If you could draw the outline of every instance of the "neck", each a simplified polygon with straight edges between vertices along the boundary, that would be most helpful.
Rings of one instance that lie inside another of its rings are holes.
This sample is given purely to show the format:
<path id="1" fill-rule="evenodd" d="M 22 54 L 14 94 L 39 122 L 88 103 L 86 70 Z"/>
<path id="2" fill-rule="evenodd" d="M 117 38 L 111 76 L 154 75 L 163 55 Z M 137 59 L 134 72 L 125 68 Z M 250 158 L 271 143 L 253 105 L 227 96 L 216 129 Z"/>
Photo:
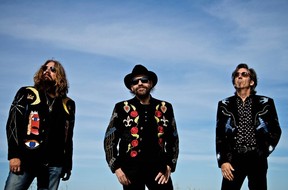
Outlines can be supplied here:
<path id="1" fill-rule="evenodd" d="M 57 96 L 56 89 L 56 87 L 55 82 L 51 81 L 43 81 L 42 88 L 44 92 L 48 95 L 53 98 Z"/>
<path id="2" fill-rule="evenodd" d="M 136 96 L 138 100 L 139 100 L 141 104 L 146 105 L 150 104 L 150 95 L 146 97 L 140 97 Z"/>
<path id="3" fill-rule="evenodd" d="M 46 91 L 46 93 L 49 97 L 53 98 L 57 97 L 56 96 L 55 92 Z"/>
<path id="4" fill-rule="evenodd" d="M 236 92 L 238 96 L 243 100 L 241 101 L 245 101 L 245 100 L 249 95 L 250 97 L 250 92 L 251 92 L 250 88 L 246 89 L 248 88 L 244 88 L 242 89 L 236 89 Z"/>

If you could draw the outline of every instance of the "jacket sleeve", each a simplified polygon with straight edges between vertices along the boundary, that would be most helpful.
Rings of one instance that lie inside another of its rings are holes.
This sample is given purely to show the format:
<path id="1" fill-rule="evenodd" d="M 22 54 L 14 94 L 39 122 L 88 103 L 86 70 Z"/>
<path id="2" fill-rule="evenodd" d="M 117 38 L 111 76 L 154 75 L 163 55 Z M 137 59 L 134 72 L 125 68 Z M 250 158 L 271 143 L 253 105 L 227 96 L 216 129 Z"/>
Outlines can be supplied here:
<path id="1" fill-rule="evenodd" d="M 7 122 L 6 126 L 6 130 L 8 146 L 8 160 L 9 160 L 13 158 L 22 158 L 20 146 L 21 146 L 22 132 L 24 123 L 25 123 L 25 118 L 27 105 L 27 101 L 24 88 L 21 88 L 16 94 L 10 108 Z"/>
<path id="2" fill-rule="evenodd" d="M 169 104 L 170 114 L 171 125 L 170 126 L 168 129 L 168 130 L 165 149 L 166 149 L 166 159 L 167 165 L 169 165 L 171 169 L 171 172 L 173 172 L 176 170 L 176 166 L 179 153 L 179 138 L 177 130 L 176 123 L 174 115 L 173 108 L 171 104 Z"/>
<path id="3" fill-rule="evenodd" d="M 275 106 L 273 99 L 269 98 L 268 103 L 265 107 L 264 110 L 268 113 L 259 116 L 258 120 L 259 118 L 258 124 L 256 130 L 256 134 L 258 138 L 258 141 L 262 142 L 261 143 L 261 150 L 264 150 L 264 154 L 267 156 L 273 152 L 278 143 L 280 139 L 281 133 L 281 129 L 279 123 L 277 114 Z"/>
<path id="4" fill-rule="evenodd" d="M 65 171 L 72 170 L 73 161 L 72 156 L 73 158 L 73 137 L 75 121 L 75 117 L 76 107 L 75 103 L 72 99 L 68 99 L 68 100 L 64 106 L 65 109 L 68 114 L 67 121 L 66 119 L 65 134 L 65 154 L 64 169 Z"/>
<path id="5" fill-rule="evenodd" d="M 104 147 L 106 158 L 106 160 L 112 172 L 115 173 L 115 170 L 121 167 L 118 155 L 118 150 L 117 148 L 119 140 L 119 133 L 117 130 L 117 123 L 118 119 L 117 106 L 115 106 L 115 107 L 112 114 L 108 127 L 107 127 L 104 139 Z"/>
<path id="6" fill-rule="evenodd" d="M 216 154 L 218 165 L 220 168 L 222 164 L 226 162 L 230 162 L 232 157 L 231 150 L 231 140 L 229 140 L 233 135 L 234 130 L 231 126 L 231 116 L 224 115 L 224 106 L 221 101 L 218 104 L 216 120 Z"/>
<path id="7" fill-rule="evenodd" d="M 272 114 L 270 115 L 271 119 L 270 118 L 271 122 L 268 124 L 269 132 L 269 141 L 272 146 L 273 150 L 269 153 L 271 153 L 277 145 L 279 141 L 281 136 L 281 132 L 282 132 L 280 127 L 278 117 L 275 106 L 273 99 L 271 99 L 271 112 Z"/>

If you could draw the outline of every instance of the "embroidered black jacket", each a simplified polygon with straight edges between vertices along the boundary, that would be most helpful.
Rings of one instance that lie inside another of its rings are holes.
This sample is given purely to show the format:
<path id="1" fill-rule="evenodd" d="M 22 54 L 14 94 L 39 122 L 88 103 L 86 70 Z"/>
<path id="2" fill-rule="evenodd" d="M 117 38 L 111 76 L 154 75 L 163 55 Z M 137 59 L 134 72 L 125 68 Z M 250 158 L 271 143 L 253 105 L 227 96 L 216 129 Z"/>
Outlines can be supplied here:
<path id="1" fill-rule="evenodd" d="M 17 158 L 21 159 L 21 166 L 27 169 L 40 166 L 38 164 L 49 164 L 53 166 L 63 166 L 65 170 L 72 170 L 72 160 L 73 144 L 72 140 L 75 117 L 75 102 L 71 99 L 67 97 L 65 98 L 56 98 L 53 111 L 49 112 L 49 108 L 45 94 L 38 91 L 34 87 L 30 86 L 31 87 L 23 87 L 18 90 L 10 109 L 6 127 L 8 146 L 8 159 Z M 51 127 L 51 123 L 55 124 L 57 121 L 57 125 Z M 57 129 L 53 129 L 53 127 L 57 127 Z M 50 135 L 54 132 L 53 136 Z"/>
<path id="2" fill-rule="evenodd" d="M 115 105 L 109 125 L 106 131 L 104 142 L 104 147 L 106 154 L 106 159 L 109 166 L 113 173 L 114 173 L 116 169 L 124 167 L 128 165 L 131 166 L 136 166 L 140 164 L 150 163 L 158 166 L 161 171 L 166 169 L 166 165 L 170 166 L 172 172 L 175 171 L 179 150 L 179 141 L 172 105 L 167 102 L 158 100 L 151 97 L 149 105 L 142 105 L 136 97 L 127 101 L 120 102 Z"/>
<path id="3" fill-rule="evenodd" d="M 251 97 L 247 97 L 252 99 L 252 121 L 254 129 L 255 129 L 257 149 L 259 156 L 263 156 L 268 157 L 272 152 L 275 148 L 280 138 L 281 134 L 281 128 L 280 128 L 277 114 L 273 99 L 264 96 L 254 95 L 249 96 Z M 239 125 L 239 119 L 236 100 L 241 97 L 235 95 L 218 102 L 218 108 L 217 113 L 216 136 L 216 153 L 219 167 L 226 162 L 231 162 L 235 153 L 236 143 L 237 126 Z"/>

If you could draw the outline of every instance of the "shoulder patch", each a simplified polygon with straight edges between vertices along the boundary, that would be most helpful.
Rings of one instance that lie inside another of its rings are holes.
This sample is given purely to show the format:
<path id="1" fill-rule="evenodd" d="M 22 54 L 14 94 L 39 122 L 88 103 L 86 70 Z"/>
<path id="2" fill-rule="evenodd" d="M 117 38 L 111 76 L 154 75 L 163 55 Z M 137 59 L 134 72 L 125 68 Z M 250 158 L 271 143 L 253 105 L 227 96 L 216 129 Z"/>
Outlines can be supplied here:
<path id="1" fill-rule="evenodd" d="M 34 95 L 35 95 L 35 101 L 30 104 L 32 105 L 36 105 L 40 103 L 41 102 L 38 90 L 36 88 L 32 87 L 29 87 L 25 88 L 31 90 L 34 94 L 33 96 L 33 94 L 29 94 L 28 92 L 27 99 L 32 99 L 33 100 L 34 99 Z"/>

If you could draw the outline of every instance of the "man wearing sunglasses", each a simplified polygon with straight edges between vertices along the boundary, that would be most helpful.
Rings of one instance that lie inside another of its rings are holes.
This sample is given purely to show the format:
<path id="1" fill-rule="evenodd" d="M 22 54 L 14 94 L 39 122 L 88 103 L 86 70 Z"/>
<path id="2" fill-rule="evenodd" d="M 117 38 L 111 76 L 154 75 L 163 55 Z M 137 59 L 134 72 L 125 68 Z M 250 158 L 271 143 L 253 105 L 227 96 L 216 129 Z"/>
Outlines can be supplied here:
<path id="1" fill-rule="evenodd" d="M 251 68 L 246 64 L 243 63 L 238 65 L 232 74 L 232 82 L 236 91 L 234 96 L 229 97 L 223 100 L 219 101 L 217 113 L 216 138 L 216 152 L 219 168 L 220 166 L 223 177 L 221 190 L 240 190 L 241 187 L 246 177 L 248 177 L 248 183 L 249 189 L 266 190 L 267 188 L 267 180 L 266 178 L 268 166 L 267 158 L 274 150 L 281 136 L 281 129 L 279 125 L 277 114 L 273 99 L 265 96 L 256 95 L 257 77 L 255 70 Z"/>
<path id="2" fill-rule="evenodd" d="M 10 165 L 10 171 L 5 186 L 4 190 L 21 190 L 28 189 L 34 179 L 37 178 L 37 189 L 44 190 L 57 190 L 61 178 L 64 180 L 68 180 L 71 174 L 72 166 L 72 155 L 73 145 L 72 140 L 75 116 L 75 102 L 67 96 L 69 86 L 64 69 L 60 62 L 53 60 L 47 60 L 34 75 L 34 86 L 26 86 L 19 89 L 11 106 L 6 128 L 7 132 L 8 150 L 8 157 Z"/>
<path id="3" fill-rule="evenodd" d="M 157 83 L 158 79 L 156 74 L 145 67 L 141 65 L 137 65 L 133 68 L 132 73 L 126 75 L 124 79 L 125 86 L 134 96 L 132 99 L 120 102 L 115 105 L 110 122 L 106 131 L 104 142 L 104 147 L 106 154 L 106 160 L 112 172 L 115 173 L 124 190 L 145 190 L 145 186 L 151 190 L 172 190 L 173 186 L 170 174 L 175 171 L 179 149 L 179 141 L 172 105 L 167 102 L 153 98 L 150 93 Z"/>

